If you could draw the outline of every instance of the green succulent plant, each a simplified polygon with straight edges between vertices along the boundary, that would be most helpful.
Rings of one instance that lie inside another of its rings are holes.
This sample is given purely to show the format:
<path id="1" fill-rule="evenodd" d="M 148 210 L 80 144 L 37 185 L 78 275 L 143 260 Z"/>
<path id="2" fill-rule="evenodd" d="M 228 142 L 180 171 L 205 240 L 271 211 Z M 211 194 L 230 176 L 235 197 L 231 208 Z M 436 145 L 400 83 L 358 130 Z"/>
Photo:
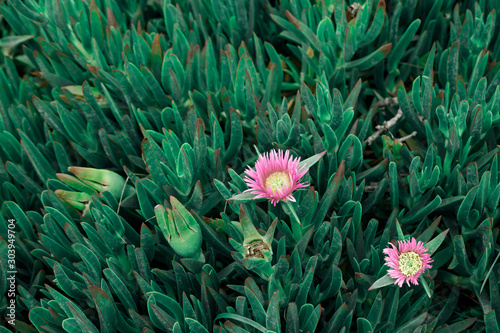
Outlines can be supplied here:
<path id="1" fill-rule="evenodd" d="M 499 254 L 500 180 L 500 21 L 498 0 L 375 1 L 235 0 L 186 1 L 102 0 L 80 1 L 69 0 L 0 0 L 0 332 L 368 332 L 500 332 Z M 274 206 L 246 191 L 245 170 L 254 166 L 259 155 L 274 149 L 305 159 L 317 155 L 303 179 L 310 187 L 293 193 L 294 203 Z M 432 267 L 419 276 L 419 285 L 398 287 L 388 275 L 384 250 L 388 244 L 415 237 L 432 255 Z M 16 271 L 15 297 L 9 296 L 8 272 Z M 8 315 L 11 302 L 15 301 L 15 327 Z"/>

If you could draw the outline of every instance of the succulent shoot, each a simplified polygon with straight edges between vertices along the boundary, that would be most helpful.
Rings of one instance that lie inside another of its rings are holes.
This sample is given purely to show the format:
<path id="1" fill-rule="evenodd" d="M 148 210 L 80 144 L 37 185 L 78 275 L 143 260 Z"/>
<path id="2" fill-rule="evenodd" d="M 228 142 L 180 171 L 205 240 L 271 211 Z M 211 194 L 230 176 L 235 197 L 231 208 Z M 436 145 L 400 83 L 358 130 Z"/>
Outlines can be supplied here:
<path id="1" fill-rule="evenodd" d="M 154 209 L 156 218 L 160 229 L 170 245 L 179 256 L 196 259 L 200 261 L 204 261 L 204 256 L 201 250 L 201 246 L 203 238 L 200 227 L 189 211 L 174 197 L 170 197 L 170 202 L 173 208 L 171 209 L 158 204 Z"/>

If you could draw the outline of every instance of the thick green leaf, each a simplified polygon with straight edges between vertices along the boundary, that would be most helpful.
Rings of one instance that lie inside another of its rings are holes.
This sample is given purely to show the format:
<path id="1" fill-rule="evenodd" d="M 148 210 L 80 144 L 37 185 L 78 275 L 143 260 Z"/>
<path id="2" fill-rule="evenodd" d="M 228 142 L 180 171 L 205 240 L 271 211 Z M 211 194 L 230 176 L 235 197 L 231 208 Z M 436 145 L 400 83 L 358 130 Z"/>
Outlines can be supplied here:
<path id="1" fill-rule="evenodd" d="M 100 287 L 90 285 L 89 289 L 96 307 L 98 313 L 100 324 L 100 332 L 116 332 L 117 328 L 117 319 L 114 301 L 108 297 L 108 296 Z"/>
<path id="2" fill-rule="evenodd" d="M 362 70 L 366 70 L 371 68 L 376 65 L 388 55 L 392 47 L 392 44 L 386 44 L 381 47 L 369 55 L 362 58 L 358 59 L 348 62 L 343 65 L 345 69 L 349 69 L 356 68 L 361 71 Z"/>
<path id="3" fill-rule="evenodd" d="M 134 301 L 132 296 L 128 290 L 126 286 L 114 271 L 109 268 L 107 268 L 102 271 L 109 282 L 113 290 L 120 300 L 123 306 L 127 309 L 131 309 L 137 312 L 137 307 Z"/>
<path id="4" fill-rule="evenodd" d="M 417 19 L 411 23 L 405 31 L 405 32 L 396 45 L 388 57 L 388 72 L 393 73 L 400 63 L 400 61 L 404 55 L 406 50 L 418 29 L 421 23 L 420 19 Z"/>
<path id="5" fill-rule="evenodd" d="M 486 333 L 493 333 L 500 332 L 500 328 L 498 323 L 496 319 L 496 314 L 495 310 L 493 310 L 486 314 L 485 315 Z"/>
<path id="6" fill-rule="evenodd" d="M 326 152 L 327 151 L 323 151 L 323 152 L 316 154 L 315 155 L 300 162 L 298 166 L 298 169 L 300 169 L 303 167 L 304 167 L 308 169 L 310 168 L 321 159 Z"/>
<path id="7" fill-rule="evenodd" d="M 92 322 L 88 319 L 81 309 L 73 303 L 73 304 L 69 303 L 68 306 L 69 307 L 73 317 L 75 318 L 77 324 L 82 331 L 82 332 L 97 333 L 99 332 Z"/>
<path id="8" fill-rule="evenodd" d="M 437 250 L 442 243 L 446 237 L 446 236 L 449 231 L 449 229 L 447 229 L 441 233 L 429 242 L 425 243 L 424 247 L 427 248 L 427 253 L 429 253 L 431 255 Z"/>
<path id="9" fill-rule="evenodd" d="M 46 330 L 50 330 L 54 332 L 65 332 L 58 328 L 58 324 L 51 315 L 49 310 L 42 307 L 36 307 L 31 309 L 29 313 L 29 318 L 31 322 L 39 331 Z M 7 330 L 6 332 L 12 332 Z"/>
<path id="10" fill-rule="evenodd" d="M 15 224 L 17 224 L 20 228 L 26 238 L 35 241 L 37 238 L 33 230 L 32 223 L 20 207 L 15 203 L 10 201 L 6 201 L 5 204 L 12 214 L 15 219 Z"/>
<path id="11" fill-rule="evenodd" d="M 256 194 L 254 194 L 250 192 L 245 192 L 238 194 L 226 200 L 231 202 L 235 201 L 238 203 L 244 203 L 246 202 L 255 200 Z"/>
<path id="12" fill-rule="evenodd" d="M 259 331 L 265 333 L 267 332 L 266 328 L 258 323 L 250 319 L 237 314 L 231 313 L 221 313 L 213 320 L 227 319 L 234 320 L 245 324 L 253 327 Z"/>
<path id="13" fill-rule="evenodd" d="M 19 134 L 22 138 L 21 143 L 23 147 L 27 153 L 33 166 L 42 180 L 46 181 L 51 178 L 54 179 L 56 178 L 56 174 L 50 164 L 47 160 L 40 152 L 24 132 L 20 131 L 19 130 Z"/>
<path id="14" fill-rule="evenodd" d="M 380 278 L 372 284 L 368 290 L 372 290 L 395 284 L 396 279 L 392 278 L 387 274 L 386 274 Z"/>

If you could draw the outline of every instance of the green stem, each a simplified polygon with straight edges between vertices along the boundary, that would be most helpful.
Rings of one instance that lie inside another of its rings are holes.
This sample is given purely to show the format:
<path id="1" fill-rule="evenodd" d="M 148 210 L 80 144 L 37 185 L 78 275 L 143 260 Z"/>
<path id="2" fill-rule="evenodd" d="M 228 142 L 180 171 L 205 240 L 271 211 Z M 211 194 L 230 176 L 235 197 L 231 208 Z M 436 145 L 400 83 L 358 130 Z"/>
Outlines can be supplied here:
<path id="1" fill-rule="evenodd" d="M 429 298 L 432 298 L 432 293 L 427 282 L 424 277 L 422 273 L 421 275 L 420 273 L 419 280 L 424 288 Z"/>
<path id="2" fill-rule="evenodd" d="M 291 219 L 291 225 L 292 231 L 298 242 L 302 236 L 302 227 L 299 219 L 294 208 L 293 207 L 291 202 L 287 200 L 282 202 L 287 208 L 288 211 L 289 209 L 289 213 L 285 211 L 290 217 Z"/>
<path id="3" fill-rule="evenodd" d="M 296 220 L 294 221 L 299 225 L 301 225 L 300 221 L 297 215 L 295 210 L 292 205 L 290 201 L 286 200 L 284 203 L 289 210 L 291 214 L 290 217 L 292 217 L 292 220 Z"/>

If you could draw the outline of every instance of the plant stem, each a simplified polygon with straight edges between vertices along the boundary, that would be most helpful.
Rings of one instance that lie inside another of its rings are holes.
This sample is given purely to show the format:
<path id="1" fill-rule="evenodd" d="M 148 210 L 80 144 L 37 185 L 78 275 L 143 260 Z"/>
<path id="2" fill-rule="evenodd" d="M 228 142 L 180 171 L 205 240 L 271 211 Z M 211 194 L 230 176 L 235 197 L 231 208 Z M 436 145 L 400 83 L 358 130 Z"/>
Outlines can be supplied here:
<path id="1" fill-rule="evenodd" d="M 291 220 L 291 226 L 293 233 L 296 238 L 297 242 L 302 236 L 302 227 L 299 219 L 294 208 L 293 207 L 290 201 L 287 200 L 283 202 L 289 212 L 284 211 L 290 216 Z"/>
<path id="2" fill-rule="evenodd" d="M 422 273 L 421 275 L 420 273 L 419 280 L 424 288 L 429 298 L 432 298 L 432 293 L 427 282 L 424 277 Z"/>

